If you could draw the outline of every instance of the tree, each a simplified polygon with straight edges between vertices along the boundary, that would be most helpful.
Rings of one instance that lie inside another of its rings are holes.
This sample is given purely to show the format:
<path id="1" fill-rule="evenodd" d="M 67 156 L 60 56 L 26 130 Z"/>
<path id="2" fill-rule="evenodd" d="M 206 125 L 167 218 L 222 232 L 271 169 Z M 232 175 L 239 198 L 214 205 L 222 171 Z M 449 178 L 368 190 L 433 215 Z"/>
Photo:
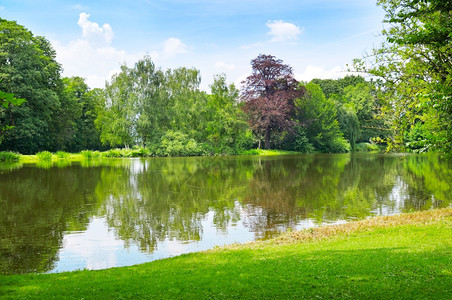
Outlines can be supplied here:
<path id="1" fill-rule="evenodd" d="M 356 142 L 357 142 L 361 135 L 361 126 L 357 115 L 355 109 L 352 105 L 346 105 L 348 104 L 339 106 L 338 115 L 338 120 L 342 131 L 345 137 L 346 137 L 350 144 L 351 151 L 355 151 Z"/>
<path id="2" fill-rule="evenodd" d="M 245 102 L 244 111 L 249 115 L 249 123 L 252 129 L 257 136 L 260 146 L 260 142 L 264 137 L 266 150 L 270 148 L 271 138 L 272 133 L 289 129 L 293 123 L 292 118 L 294 114 L 294 100 L 303 97 L 305 90 L 293 77 L 292 68 L 273 56 L 261 54 L 256 58 L 251 61 L 252 69 L 252 74 L 243 82 L 244 86 L 241 96 Z"/>
<path id="3" fill-rule="evenodd" d="M 168 124 L 169 115 L 168 114 L 168 97 L 164 86 L 165 82 L 164 73 L 159 69 L 157 69 L 149 56 L 145 56 L 144 58 L 138 61 L 130 73 L 131 78 L 132 76 L 133 93 L 136 100 L 137 118 L 136 128 L 138 137 L 144 148 L 150 143 L 154 143 L 159 140 L 163 133 L 165 128 Z"/>
<path id="4" fill-rule="evenodd" d="M 98 150 L 102 148 L 100 140 L 100 133 L 95 124 L 95 120 L 97 116 L 98 103 L 97 102 L 100 97 L 102 90 L 98 89 L 91 90 L 85 82 L 85 79 L 78 77 L 72 77 L 70 78 L 63 78 L 64 86 L 64 96 L 67 100 L 68 104 L 72 104 L 65 109 L 71 111 L 72 121 L 72 130 L 74 131 L 72 137 L 67 142 L 67 149 L 70 151 L 77 152 L 88 149 L 91 150 Z"/>
<path id="5" fill-rule="evenodd" d="M 128 147 L 137 143 L 136 130 L 136 125 L 138 117 L 136 106 L 136 98 L 133 92 L 133 84 L 130 74 L 131 70 L 126 65 L 122 65 L 120 73 L 113 75 L 110 83 L 107 82 L 104 90 L 99 101 L 100 105 L 95 123 L 101 133 L 100 137 L 103 144 L 108 144 L 111 146 L 124 146 Z"/>
<path id="6" fill-rule="evenodd" d="M 391 117 L 394 135 L 390 142 L 390 146 L 394 148 L 404 150 L 406 145 L 404 140 L 406 135 L 416 123 L 420 122 L 424 124 L 432 134 L 429 143 L 428 147 L 450 153 L 452 152 L 452 130 L 450 126 L 452 122 L 452 57 L 452 20 L 451 16 L 452 8 L 452 2 L 440 0 L 379 0 L 378 3 L 386 12 L 384 21 L 391 26 L 382 32 L 386 39 L 379 49 L 375 49 L 372 55 L 362 60 L 356 60 L 355 67 L 359 70 L 364 70 L 379 79 L 379 90 L 385 102 L 386 115 Z"/>
<path id="7" fill-rule="evenodd" d="M 47 40 L 43 37 L 35 36 L 22 26 L 13 21 L 8 21 L 0 18 L 0 90 L 6 93 L 14 93 L 17 97 L 28 100 L 23 105 L 10 107 L 8 117 L 14 124 L 14 128 L 5 133 L 1 148 L 26 153 L 34 153 L 40 150 L 51 148 L 54 144 L 54 140 L 52 119 L 55 117 L 56 111 L 61 105 L 59 97 L 62 92 L 63 85 L 60 77 L 61 67 L 55 60 L 56 54 Z M 2 122 L 7 121 L 2 118 Z"/>
<path id="8" fill-rule="evenodd" d="M 339 96 L 343 95 L 343 92 L 345 88 L 352 85 L 354 86 L 360 83 L 366 83 L 365 79 L 361 76 L 352 75 L 348 75 L 343 78 L 335 79 L 314 79 L 310 81 L 313 83 L 318 84 L 321 88 L 327 99 L 328 99 L 334 96 Z"/>
<path id="9" fill-rule="evenodd" d="M 202 133 L 204 130 L 203 115 L 206 109 L 207 97 L 205 93 L 200 91 L 199 88 L 201 81 L 200 71 L 194 68 L 189 68 L 181 67 L 173 70 L 167 70 L 165 73 L 165 86 L 168 97 L 168 112 L 170 119 L 169 130 L 181 132 L 198 141 L 202 140 Z"/>
<path id="10" fill-rule="evenodd" d="M 366 80 L 360 76 L 351 75 L 336 80 L 330 79 L 323 80 L 314 78 L 311 82 L 319 85 L 324 93 L 326 98 L 334 102 L 336 106 L 338 122 L 341 130 L 351 146 L 351 150 L 355 150 L 355 144 L 359 142 L 368 142 L 376 139 L 380 141 L 384 139 L 388 136 L 389 128 L 386 119 L 381 113 L 381 101 L 378 97 L 375 87 L 375 82 Z"/>
<path id="11" fill-rule="evenodd" d="M 227 85 L 226 80 L 226 76 L 223 74 L 214 77 L 214 81 L 210 87 L 211 92 L 207 99 L 207 104 L 204 116 L 205 131 L 205 135 L 204 139 L 213 147 L 216 153 L 224 153 L 233 154 L 245 149 L 249 149 L 253 145 L 252 133 L 247 124 L 245 115 L 239 102 L 239 91 L 234 84 Z"/>
<path id="12" fill-rule="evenodd" d="M 306 86 L 306 96 L 296 101 L 297 113 L 297 120 L 306 130 L 306 135 L 309 141 L 317 151 L 326 152 L 346 152 L 348 147 L 348 146 L 342 135 L 337 118 L 337 113 L 335 103 L 330 99 L 326 99 L 320 86 L 314 83 L 308 83 Z"/>
<path id="13" fill-rule="evenodd" d="M 14 120 L 12 119 L 11 118 L 11 107 L 14 106 L 18 106 L 27 101 L 24 99 L 19 99 L 15 97 L 13 93 L 7 93 L 0 91 L 0 105 L 1 103 L 0 110 L 0 145 L 7 130 L 10 130 L 14 128 L 14 125 L 9 125 L 7 124 L 12 124 Z M 9 118 L 5 115 L 8 115 L 9 112 L 10 117 L 8 121 L 7 119 Z M 6 120 L 4 125 L 3 123 L 2 125 L 2 120 Z"/>
<path id="14" fill-rule="evenodd" d="M 344 88 L 342 97 L 341 98 L 341 104 L 348 107 L 345 111 L 352 109 L 358 120 L 360 133 L 358 135 L 360 142 L 368 142 L 376 138 L 385 138 L 388 134 L 388 127 L 386 117 L 382 116 L 381 111 L 381 102 L 376 93 L 374 84 L 371 82 L 363 82 L 355 85 L 350 85 Z M 342 128 L 341 118 L 339 120 Z"/>

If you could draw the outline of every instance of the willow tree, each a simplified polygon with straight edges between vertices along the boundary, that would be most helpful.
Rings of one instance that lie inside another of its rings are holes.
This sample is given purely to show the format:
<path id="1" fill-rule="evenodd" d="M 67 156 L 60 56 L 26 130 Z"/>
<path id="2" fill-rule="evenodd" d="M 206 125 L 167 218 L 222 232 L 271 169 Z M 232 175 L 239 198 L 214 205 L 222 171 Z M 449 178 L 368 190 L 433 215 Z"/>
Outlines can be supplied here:
<path id="1" fill-rule="evenodd" d="M 283 64 L 283 60 L 277 59 L 271 55 L 266 55 L 262 54 L 251 61 L 252 69 L 252 74 L 243 82 L 244 86 L 241 95 L 242 99 L 245 103 L 244 110 L 248 115 L 250 125 L 259 140 L 259 146 L 261 140 L 264 139 L 266 149 L 270 149 L 271 137 L 272 133 L 282 131 L 291 128 L 293 124 L 292 118 L 295 112 L 295 107 L 294 100 L 302 97 L 305 93 L 305 89 L 294 79 L 292 69 L 289 65 Z"/>

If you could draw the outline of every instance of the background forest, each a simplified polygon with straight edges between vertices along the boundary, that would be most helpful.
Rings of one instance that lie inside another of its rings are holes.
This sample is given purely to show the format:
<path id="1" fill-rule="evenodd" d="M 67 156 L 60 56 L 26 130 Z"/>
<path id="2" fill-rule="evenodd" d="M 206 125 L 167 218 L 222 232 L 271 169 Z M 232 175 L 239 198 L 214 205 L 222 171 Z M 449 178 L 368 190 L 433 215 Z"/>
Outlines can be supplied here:
<path id="1" fill-rule="evenodd" d="M 120 72 L 111 77 L 103 89 L 91 89 L 81 77 L 62 78 L 62 66 L 55 60 L 56 54 L 47 38 L 33 35 L 30 31 L 13 21 L 0 19 L 0 150 L 31 154 L 44 150 L 78 152 L 85 149 L 102 150 L 119 147 L 143 147 L 148 155 L 167 156 L 239 154 L 253 148 L 280 149 L 304 152 L 343 152 L 361 150 L 378 150 L 384 147 L 390 150 L 423 152 L 433 150 L 450 153 L 451 149 L 451 53 L 452 24 L 450 16 L 452 5 L 449 1 L 427 0 L 421 1 L 377 1 L 386 12 L 385 22 L 391 25 L 383 34 L 387 40 L 368 57 L 354 62 L 353 70 L 367 76 L 350 75 L 340 79 L 314 80 L 307 82 L 298 82 L 293 78 L 292 68 L 273 56 L 261 54 L 251 61 L 252 72 L 243 83 L 241 90 L 227 82 L 225 75 L 217 75 L 208 92 L 200 90 L 200 72 L 193 68 L 161 69 L 146 55 L 133 66 L 122 65 Z"/>

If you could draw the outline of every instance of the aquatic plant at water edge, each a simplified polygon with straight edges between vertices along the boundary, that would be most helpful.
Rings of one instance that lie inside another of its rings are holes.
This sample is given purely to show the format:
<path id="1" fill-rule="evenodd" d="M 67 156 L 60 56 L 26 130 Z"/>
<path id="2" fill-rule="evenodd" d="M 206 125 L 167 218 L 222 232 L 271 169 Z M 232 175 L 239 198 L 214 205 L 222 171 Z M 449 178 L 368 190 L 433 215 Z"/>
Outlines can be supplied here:
<path id="1" fill-rule="evenodd" d="M 0 152 L 0 162 L 15 162 L 19 161 L 20 157 L 20 155 L 14 152 L 6 151 L 2 152 Z"/>
<path id="2" fill-rule="evenodd" d="M 62 151 L 59 151 L 55 153 L 57 157 L 57 158 L 61 159 L 65 159 L 70 157 L 70 154 L 66 152 Z"/>
<path id="3" fill-rule="evenodd" d="M 51 152 L 47 151 L 42 151 L 37 153 L 36 154 L 36 155 L 38 159 L 38 161 L 50 161 L 52 160 L 52 156 L 53 156 Z"/>
<path id="4" fill-rule="evenodd" d="M 81 151 L 82 156 L 86 159 L 94 159 L 101 158 L 102 154 L 98 151 L 86 150 L 82 150 L 84 151 Z"/>

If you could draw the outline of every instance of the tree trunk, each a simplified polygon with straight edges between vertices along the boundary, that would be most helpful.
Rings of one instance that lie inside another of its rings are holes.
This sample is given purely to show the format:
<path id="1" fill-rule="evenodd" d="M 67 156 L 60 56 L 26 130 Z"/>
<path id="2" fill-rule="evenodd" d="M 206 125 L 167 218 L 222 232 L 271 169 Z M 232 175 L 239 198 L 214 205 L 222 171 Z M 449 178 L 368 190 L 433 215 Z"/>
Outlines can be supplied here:
<path id="1" fill-rule="evenodd" d="M 271 132 L 270 127 L 269 125 L 266 129 L 265 138 L 265 149 L 270 149 L 270 134 Z"/>

